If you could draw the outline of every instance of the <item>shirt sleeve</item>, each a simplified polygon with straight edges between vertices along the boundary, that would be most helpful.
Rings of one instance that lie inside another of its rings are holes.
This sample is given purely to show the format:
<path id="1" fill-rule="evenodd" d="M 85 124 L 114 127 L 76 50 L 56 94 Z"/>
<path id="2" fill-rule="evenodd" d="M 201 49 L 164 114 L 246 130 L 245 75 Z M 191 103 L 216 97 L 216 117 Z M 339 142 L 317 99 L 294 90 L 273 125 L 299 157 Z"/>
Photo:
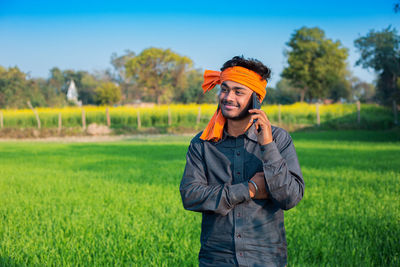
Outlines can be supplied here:
<path id="1" fill-rule="evenodd" d="M 186 164 L 182 180 L 180 186 L 180 191 L 184 208 L 192 211 L 203 212 L 205 211 L 218 213 L 225 216 L 232 209 L 238 204 L 250 199 L 248 183 L 247 181 L 237 184 L 215 184 L 209 185 L 206 176 L 204 163 L 201 151 L 201 143 L 194 143 L 192 142 L 189 147 L 186 157 Z"/>
<path id="2" fill-rule="evenodd" d="M 287 210 L 292 208 L 297 205 L 302 198 L 303 197 L 305 184 L 303 178 L 295 149 L 291 136 L 287 132 L 283 130 L 274 137 L 274 141 L 266 145 L 261 146 L 264 173 L 267 191 L 271 199 L 282 209 Z"/>

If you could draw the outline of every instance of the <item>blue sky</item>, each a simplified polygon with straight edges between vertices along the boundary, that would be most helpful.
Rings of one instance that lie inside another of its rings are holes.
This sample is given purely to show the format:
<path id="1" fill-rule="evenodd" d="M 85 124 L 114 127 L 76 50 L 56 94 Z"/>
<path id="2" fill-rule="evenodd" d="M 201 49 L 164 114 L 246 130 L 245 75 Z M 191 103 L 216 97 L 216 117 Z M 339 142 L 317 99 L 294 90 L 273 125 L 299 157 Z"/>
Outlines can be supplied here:
<path id="1" fill-rule="evenodd" d="M 269 85 L 275 86 L 286 63 L 283 53 L 286 43 L 295 30 L 303 26 L 312 27 L 317 26 L 324 30 L 328 38 L 341 41 L 343 45 L 349 49 L 349 65 L 352 72 L 363 80 L 372 82 L 375 73 L 353 66 L 359 55 L 352 44 L 356 38 L 366 35 L 370 29 L 381 30 L 389 26 L 400 29 L 400 14 L 393 13 L 393 5 L 397 2 L 388 0 L 374 1 L 248 1 L 203 1 L 199 2 L 165 1 L 93 1 L 46 1 L 0 0 L 0 65 L 5 67 L 16 66 L 33 77 L 48 77 L 50 68 L 56 66 L 62 69 L 86 70 L 91 72 L 111 68 L 110 57 L 113 52 L 120 54 L 127 48 L 137 53 L 148 47 L 170 48 L 177 53 L 190 57 L 198 68 L 206 69 L 219 69 L 224 62 L 235 55 L 257 58 L 272 68 L 273 75 Z"/>

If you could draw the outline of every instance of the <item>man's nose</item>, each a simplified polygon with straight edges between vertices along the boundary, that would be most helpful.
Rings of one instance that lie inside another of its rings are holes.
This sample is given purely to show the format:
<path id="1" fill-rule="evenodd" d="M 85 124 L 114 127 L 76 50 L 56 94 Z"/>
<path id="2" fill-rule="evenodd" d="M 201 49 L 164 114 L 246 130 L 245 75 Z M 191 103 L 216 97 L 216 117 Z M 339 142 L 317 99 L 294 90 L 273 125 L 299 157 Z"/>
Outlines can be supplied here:
<path id="1" fill-rule="evenodd" d="M 233 90 L 229 90 L 225 95 L 224 99 L 226 100 L 224 101 L 232 101 L 234 98 L 234 92 Z"/>

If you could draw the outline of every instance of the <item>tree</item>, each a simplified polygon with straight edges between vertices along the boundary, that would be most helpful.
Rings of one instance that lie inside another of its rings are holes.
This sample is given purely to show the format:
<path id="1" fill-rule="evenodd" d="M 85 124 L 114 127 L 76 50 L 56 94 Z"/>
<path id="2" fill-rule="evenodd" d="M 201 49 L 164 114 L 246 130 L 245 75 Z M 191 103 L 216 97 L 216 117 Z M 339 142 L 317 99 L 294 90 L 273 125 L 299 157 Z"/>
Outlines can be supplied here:
<path id="1" fill-rule="evenodd" d="M 316 27 L 312 28 L 302 27 L 293 34 L 287 45 L 290 48 L 284 52 L 288 60 L 288 66 L 282 72 L 282 77 L 288 79 L 293 87 L 300 89 L 301 101 L 302 103 L 306 97 L 310 100 L 316 98 L 320 99 L 329 96 L 329 92 L 338 80 L 343 80 L 347 71 L 347 67 L 346 60 L 348 56 L 348 49 L 343 47 L 340 41 L 333 41 L 325 37 L 324 31 Z"/>
<path id="2" fill-rule="evenodd" d="M 48 84 L 57 92 L 55 93 L 60 93 L 66 90 L 66 81 L 63 73 L 59 68 L 55 67 L 53 67 L 50 71 L 50 76 L 48 80 Z"/>
<path id="3" fill-rule="evenodd" d="M 138 89 L 135 85 L 131 76 L 127 75 L 126 70 L 126 64 L 129 60 L 134 58 L 136 54 L 132 51 L 126 50 L 123 55 L 119 56 L 115 53 L 112 54 L 111 59 L 111 64 L 114 68 L 114 72 L 112 73 L 112 77 L 114 81 L 118 83 L 121 89 L 123 95 L 122 97 L 124 102 L 129 102 L 137 99 L 141 97 L 140 93 Z"/>
<path id="4" fill-rule="evenodd" d="M 40 92 L 36 96 L 44 100 L 41 102 L 40 106 L 59 107 L 64 106 L 66 103 L 66 99 L 65 94 L 58 89 L 53 87 L 48 81 L 48 80 L 41 78 L 34 78 L 36 79 L 31 79 L 38 88 Z M 30 102 L 35 103 L 34 99 Z"/>
<path id="5" fill-rule="evenodd" d="M 270 104 L 290 104 L 294 103 L 300 99 L 300 94 L 298 89 L 293 87 L 290 83 L 288 79 L 283 78 L 276 84 L 276 88 L 267 88 L 267 93 L 264 102 Z"/>
<path id="6" fill-rule="evenodd" d="M 185 86 L 176 90 L 174 95 L 173 102 L 191 103 L 195 103 L 199 104 L 204 103 L 215 103 L 217 99 L 215 91 L 204 93 L 202 88 L 202 84 L 204 80 L 203 75 L 203 70 L 197 69 L 192 69 L 186 73 L 186 81 Z"/>
<path id="7" fill-rule="evenodd" d="M 357 100 L 363 103 L 368 102 L 373 102 L 375 99 L 375 86 L 372 84 L 362 81 L 358 78 L 354 78 L 350 81 L 352 82 L 352 87 L 351 85 L 352 91 L 352 96 L 354 100 Z"/>
<path id="8" fill-rule="evenodd" d="M 186 82 L 186 71 L 191 67 L 193 63 L 191 59 L 187 57 L 178 54 L 169 49 L 151 48 L 147 48 L 138 55 L 133 58 L 129 59 L 125 66 L 127 75 L 133 78 L 137 85 L 142 88 L 145 99 L 157 102 L 157 104 L 163 103 L 169 103 L 173 98 L 174 91 L 184 87 Z"/>
<path id="9" fill-rule="evenodd" d="M 103 105 L 111 105 L 116 103 L 120 101 L 121 99 L 121 92 L 120 87 L 111 82 L 105 82 L 95 89 L 97 103 Z"/>
<path id="10" fill-rule="evenodd" d="M 40 89 L 34 81 L 30 79 L 26 73 L 20 71 L 18 67 L 11 67 L 7 69 L 0 66 L 0 108 L 26 108 L 27 101 L 31 101 L 33 106 L 39 106 L 45 103 L 43 96 L 40 91 Z"/>
<path id="11" fill-rule="evenodd" d="M 355 46 L 358 50 L 360 54 L 360 58 L 356 63 L 356 65 L 360 65 L 365 69 L 371 68 L 378 74 L 377 89 L 377 98 L 382 104 L 391 105 L 393 100 L 398 101 L 400 100 L 400 90 L 398 85 L 398 81 L 400 74 L 400 51 L 399 47 L 400 41 L 400 36 L 397 35 L 397 31 L 389 26 L 389 27 L 379 32 L 372 30 L 365 36 L 359 38 L 354 41 Z"/>

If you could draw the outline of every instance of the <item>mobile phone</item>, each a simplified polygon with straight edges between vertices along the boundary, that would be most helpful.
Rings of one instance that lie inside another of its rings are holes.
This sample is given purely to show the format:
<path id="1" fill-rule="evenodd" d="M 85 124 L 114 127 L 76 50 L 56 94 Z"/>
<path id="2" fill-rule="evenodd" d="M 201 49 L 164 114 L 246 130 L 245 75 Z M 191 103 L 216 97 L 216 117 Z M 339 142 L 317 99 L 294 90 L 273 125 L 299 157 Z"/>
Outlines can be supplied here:
<path id="1" fill-rule="evenodd" d="M 261 104 L 258 98 L 256 93 L 254 91 L 252 94 L 252 108 L 255 109 L 261 109 Z M 259 133 L 261 130 L 260 126 L 257 130 Z M 253 122 L 254 123 L 258 120 L 256 119 L 254 119 Z"/>

